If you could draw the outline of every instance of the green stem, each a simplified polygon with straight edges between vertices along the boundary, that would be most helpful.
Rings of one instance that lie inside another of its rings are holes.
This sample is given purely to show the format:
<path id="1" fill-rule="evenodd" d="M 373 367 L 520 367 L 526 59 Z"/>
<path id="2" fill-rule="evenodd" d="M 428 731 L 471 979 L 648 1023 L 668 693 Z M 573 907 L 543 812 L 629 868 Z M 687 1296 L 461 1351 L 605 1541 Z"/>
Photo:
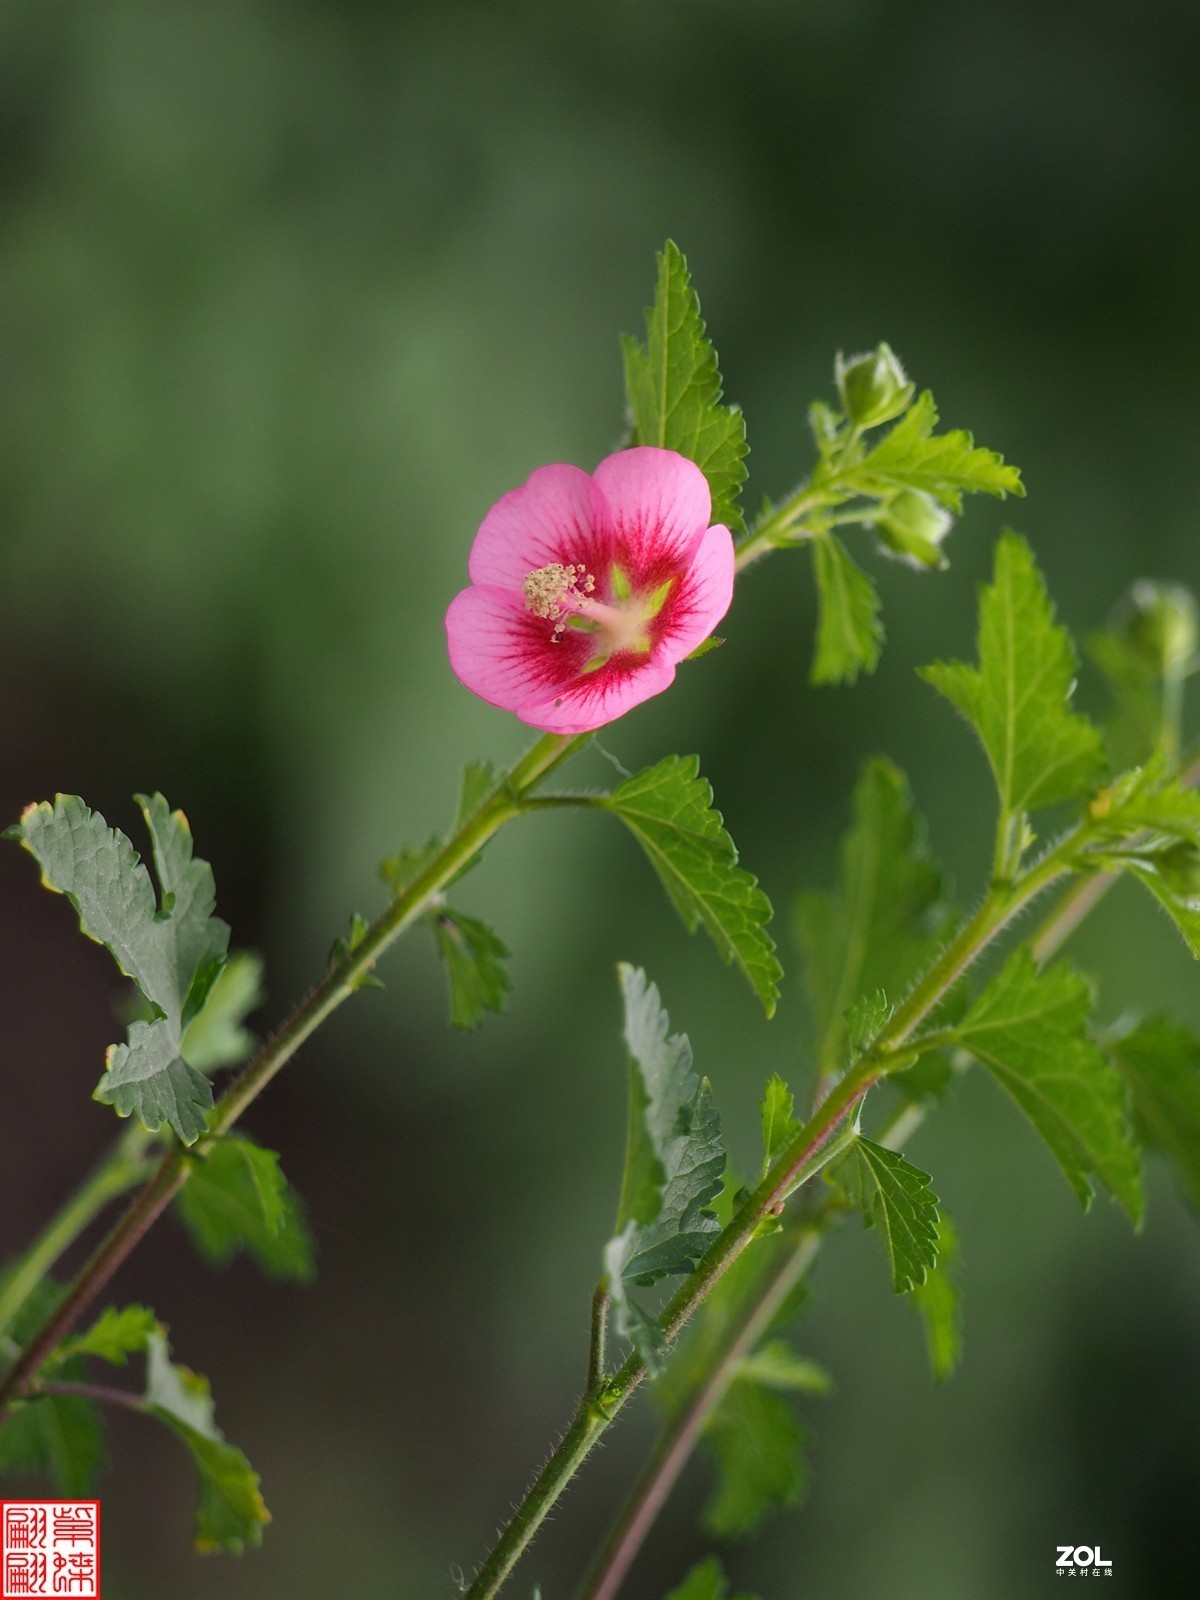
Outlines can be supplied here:
<path id="1" fill-rule="evenodd" d="M 1070 869 L 1070 861 L 1086 837 L 1086 824 L 1066 836 L 1015 883 L 994 885 L 975 916 L 964 926 L 898 1008 L 870 1050 L 837 1083 L 714 1242 L 662 1312 L 660 1328 L 669 1343 L 755 1235 L 764 1218 L 777 1214 L 802 1173 L 851 1116 L 875 1082 L 907 1061 L 901 1047 L 948 990 L 1009 923 L 1038 894 Z M 643 1360 L 634 1352 L 599 1391 L 583 1397 L 575 1419 L 488 1556 L 466 1594 L 466 1600 L 492 1600 L 578 1466 L 648 1373 Z"/>
<path id="2" fill-rule="evenodd" d="M 504 824 L 522 812 L 525 793 L 590 739 L 590 735 L 571 736 L 544 735 L 493 788 L 412 884 L 374 922 L 362 940 L 335 965 L 239 1073 L 217 1103 L 208 1140 L 226 1133 L 321 1023 L 353 993 L 383 951 L 434 903 L 438 895 Z M 77 1276 L 55 1313 L 44 1323 L 0 1381 L 0 1407 L 27 1388 L 45 1358 L 112 1278 L 114 1273 L 184 1185 L 192 1169 L 185 1150 L 177 1146 L 167 1151 L 154 1174 Z"/>
<path id="3" fill-rule="evenodd" d="M 30 1294 L 49 1273 L 62 1255 L 110 1201 L 137 1184 L 145 1172 L 145 1155 L 154 1138 L 135 1124 L 125 1129 L 107 1155 L 46 1226 L 0 1287 L 0 1334 L 6 1332 Z"/>

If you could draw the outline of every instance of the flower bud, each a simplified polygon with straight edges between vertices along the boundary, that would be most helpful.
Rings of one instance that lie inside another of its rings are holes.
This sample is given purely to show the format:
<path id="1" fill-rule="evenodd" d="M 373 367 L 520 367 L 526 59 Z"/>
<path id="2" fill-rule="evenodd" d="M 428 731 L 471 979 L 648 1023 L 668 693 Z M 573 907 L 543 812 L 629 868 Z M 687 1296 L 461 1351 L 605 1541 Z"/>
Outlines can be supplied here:
<path id="1" fill-rule="evenodd" d="M 951 527 L 953 518 L 932 496 L 918 490 L 902 490 L 881 506 L 874 523 L 881 545 L 889 552 L 910 565 L 920 568 L 943 568 L 948 564 L 939 547 Z"/>
<path id="2" fill-rule="evenodd" d="M 1171 676 L 1187 670 L 1196 655 L 1199 631 L 1196 599 L 1181 585 L 1140 579 L 1130 591 L 1131 613 L 1125 629 L 1128 642 L 1147 667 L 1157 676 Z"/>
<path id="3" fill-rule="evenodd" d="M 881 343 L 874 352 L 861 354 L 846 360 L 839 353 L 835 366 L 836 381 L 846 416 L 856 428 L 871 428 L 893 419 L 906 409 L 913 397 L 915 386 L 909 382 L 901 365 L 887 343 Z"/>

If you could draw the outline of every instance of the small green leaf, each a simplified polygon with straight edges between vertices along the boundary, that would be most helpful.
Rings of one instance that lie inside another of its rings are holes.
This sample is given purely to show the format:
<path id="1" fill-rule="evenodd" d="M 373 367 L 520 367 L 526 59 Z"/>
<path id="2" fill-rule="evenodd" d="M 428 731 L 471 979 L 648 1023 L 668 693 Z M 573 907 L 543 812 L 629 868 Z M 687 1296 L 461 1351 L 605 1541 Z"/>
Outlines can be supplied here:
<path id="1" fill-rule="evenodd" d="M 738 1364 L 737 1372 L 740 1379 L 754 1382 L 770 1389 L 826 1397 L 833 1393 L 834 1383 L 827 1370 L 812 1360 L 799 1356 L 785 1339 L 770 1341 Z"/>
<path id="2" fill-rule="evenodd" d="M 161 1334 L 151 1334 L 147 1344 L 147 1382 L 144 1405 L 147 1412 L 158 1417 L 183 1440 L 199 1473 L 201 1494 L 197 1517 L 196 1546 L 200 1552 L 221 1549 L 236 1553 L 261 1543 L 262 1527 L 271 1519 L 259 1492 L 259 1479 L 242 1452 L 227 1443 L 215 1423 L 209 1384 L 203 1377 L 171 1361 L 168 1344 Z"/>
<path id="3" fill-rule="evenodd" d="M 860 996 L 846 1012 L 845 1019 L 849 1044 L 852 1052 L 857 1054 L 866 1048 L 890 1018 L 893 1009 L 884 990 L 879 989 L 871 993 Z"/>
<path id="4" fill-rule="evenodd" d="M 328 964 L 331 969 L 339 967 L 358 949 L 370 932 L 371 925 L 366 918 L 357 912 L 352 914 L 348 933 L 335 939 L 329 953 Z M 350 988 L 355 991 L 368 987 L 383 988 L 382 982 L 373 974 L 373 961 L 367 968 L 357 973 L 350 981 Z"/>
<path id="5" fill-rule="evenodd" d="M 230 955 L 200 1011 L 189 1023 L 182 1040 L 181 1053 L 191 1066 L 203 1072 L 209 1072 L 244 1061 L 256 1044 L 255 1036 L 243 1026 L 245 1017 L 263 1002 L 263 963 L 257 953 L 238 951 Z"/>
<path id="6" fill-rule="evenodd" d="M 75 1395 L 44 1394 L 14 1403 L 0 1427 L 0 1473 L 44 1474 L 51 1479 L 61 1497 L 72 1499 L 88 1497 L 105 1459 L 103 1422 L 93 1402 Z"/>
<path id="7" fill-rule="evenodd" d="M 203 1256 L 221 1266 L 240 1253 L 249 1254 L 270 1276 L 308 1282 L 314 1275 L 313 1242 L 305 1225 L 299 1199 L 285 1180 L 277 1154 L 241 1136 L 227 1136 L 215 1142 L 209 1152 L 195 1160 L 191 1174 L 175 1202 L 177 1215 Z"/>
<path id="8" fill-rule="evenodd" d="M 443 847 L 443 841 L 439 836 L 432 836 L 424 846 L 409 848 L 385 859 L 379 865 L 379 874 L 387 886 L 393 898 L 398 898 L 412 886 L 431 863 Z"/>
<path id="9" fill-rule="evenodd" d="M 929 1187 L 931 1177 L 898 1154 L 859 1135 L 834 1172 L 852 1202 L 860 1208 L 866 1227 L 876 1227 L 888 1251 L 895 1293 L 906 1293 L 926 1281 L 927 1272 L 937 1265 L 938 1198 Z"/>
<path id="10" fill-rule="evenodd" d="M 979 668 L 959 663 L 936 663 L 921 670 L 921 676 L 941 692 L 975 728 L 991 764 L 1005 813 L 1011 816 L 1084 794 L 1104 765 L 1105 753 L 1099 730 L 1068 707 L 1078 662 L 1069 634 L 1054 619 L 1053 607 L 1028 545 L 1019 536 L 1007 532 L 997 544 L 993 584 L 982 591 L 978 640 Z"/>
<path id="11" fill-rule="evenodd" d="M 612 794 L 596 802 L 621 817 L 641 844 L 689 931 L 703 924 L 724 960 L 739 965 L 770 1016 L 775 1008 L 781 971 L 767 927 L 772 907 L 753 877 L 737 864 L 737 851 L 712 803 L 712 788 L 698 773 L 698 758 L 671 756 L 622 783 Z"/>
<path id="12" fill-rule="evenodd" d="M 961 1356 L 962 1338 L 960 1295 L 954 1271 L 959 1252 L 958 1234 L 948 1215 L 943 1211 L 938 1218 L 937 1239 L 938 1264 L 928 1272 L 924 1282 L 913 1290 L 913 1300 L 922 1319 L 932 1375 L 935 1381 L 944 1381 L 952 1375 Z"/>
<path id="13" fill-rule="evenodd" d="M 747 452 L 744 417 L 738 408 L 720 404 L 722 389 L 716 354 L 706 335 L 698 301 L 682 252 L 669 240 L 658 258 L 658 279 L 654 304 L 647 312 L 645 345 L 629 335 L 623 339 L 627 400 L 637 443 L 673 449 L 697 464 L 706 475 L 712 495 L 711 522 L 726 524 L 736 535 L 745 527 L 736 501 L 746 474 L 744 459 Z"/>
<path id="14" fill-rule="evenodd" d="M 798 903 L 798 921 L 823 1070 L 836 1071 L 843 1067 L 848 1043 L 846 1016 L 859 998 L 883 992 L 902 995 L 937 951 L 948 930 L 951 914 L 943 900 L 943 879 L 929 853 L 924 827 L 915 813 L 904 775 L 888 761 L 877 759 L 866 764 L 854 792 L 852 823 L 840 846 L 840 880 L 833 893 L 806 892 Z"/>
<path id="15" fill-rule="evenodd" d="M 1162 1151 L 1171 1161 L 1193 1206 L 1200 1210 L 1200 1042 L 1187 1028 L 1162 1017 L 1147 1019 L 1113 1041 L 1110 1055 L 1131 1089 L 1136 1128 L 1146 1146 Z"/>
<path id="16" fill-rule="evenodd" d="M 701 1514 L 705 1530 L 719 1538 L 738 1537 L 752 1532 L 773 1509 L 800 1503 L 806 1487 L 807 1473 L 802 1453 L 805 1431 L 791 1403 L 751 1378 L 736 1377 L 706 1423 L 703 1437 L 716 1465 L 716 1485 Z"/>
<path id="17" fill-rule="evenodd" d="M 720 1563 L 715 1557 L 711 1557 L 692 1568 L 683 1582 L 667 1596 L 664 1600 L 754 1600 L 750 1595 L 728 1597 L 728 1583 Z"/>
<path id="18" fill-rule="evenodd" d="M 130 1355 L 142 1353 L 151 1334 L 159 1332 L 161 1327 L 154 1312 L 142 1305 L 134 1304 L 122 1308 L 108 1307 L 85 1333 L 68 1339 L 59 1345 L 47 1362 L 47 1366 L 58 1366 L 72 1358 L 92 1356 L 114 1365 L 125 1366 Z"/>
<path id="19" fill-rule="evenodd" d="M 767 1081 L 761 1106 L 761 1115 L 764 1152 L 761 1176 L 765 1177 L 769 1169 L 801 1130 L 801 1124 L 794 1116 L 794 1097 L 783 1078 L 776 1074 Z"/>
<path id="20" fill-rule="evenodd" d="M 1139 1153 L 1127 1118 L 1125 1084 L 1087 1033 L 1093 998 L 1088 981 L 1065 961 L 1040 972 L 1027 946 L 1020 946 L 980 994 L 957 1028 L 959 1042 L 990 1070 L 1040 1132 L 1085 1208 L 1092 1201 L 1092 1177 L 1098 1178 L 1138 1224 L 1143 1212 Z"/>
<path id="21" fill-rule="evenodd" d="M 434 915 L 433 924 L 437 947 L 445 965 L 450 988 L 450 1019 L 453 1026 L 465 1029 L 477 1028 L 487 1011 L 502 1013 L 506 1008 L 511 982 L 505 963 L 511 954 L 502 940 L 481 920 L 444 907 Z"/>
<path id="22" fill-rule="evenodd" d="M 475 814 L 498 782 L 499 774 L 492 763 L 486 760 L 473 762 L 467 765 L 462 776 L 459 801 L 453 831 L 458 832 Z"/>
<path id="23" fill-rule="evenodd" d="M 182 811 L 171 812 L 163 796 L 138 797 L 151 839 L 160 888 L 161 906 L 147 871 L 128 840 L 74 796 L 58 796 L 54 805 L 43 803 L 26 809 L 14 834 L 39 863 L 46 886 L 67 896 L 77 911 L 83 932 L 107 947 L 122 971 L 131 977 L 154 1012 L 153 1020 L 138 1019 L 130 1026 L 127 1042 L 109 1047 L 106 1072 L 93 1097 L 113 1105 L 121 1116 L 135 1115 L 150 1132 L 168 1125 L 184 1143 L 193 1143 L 205 1129 L 213 1095 L 207 1079 L 182 1055 L 184 1033 L 208 1001 L 226 958 L 229 928 L 212 914 L 215 896 L 211 867 L 193 856 L 191 833 Z"/>
<path id="24" fill-rule="evenodd" d="M 814 685 L 853 683 L 861 672 L 873 673 L 878 661 L 884 636 L 880 615 L 880 599 L 872 579 L 853 561 L 843 543 L 829 531 L 811 540 L 819 604 L 816 648 L 809 679 Z"/>
<path id="25" fill-rule="evenodd" d="M 1002 498 L 1009 494 L 1024 496 L 1019 470 L 1006 464 L 998 453 L 975 446 L 971 434 L 960 429 L 935 435 L 938 413 L 932 395 L 926 390 L 881 441 L 859 462 L 847 484 L 858 493 L 878 495 L 896 487 L 925 491 L 954 513 L 961 513 L 963 492 L 983 492 Z"/>

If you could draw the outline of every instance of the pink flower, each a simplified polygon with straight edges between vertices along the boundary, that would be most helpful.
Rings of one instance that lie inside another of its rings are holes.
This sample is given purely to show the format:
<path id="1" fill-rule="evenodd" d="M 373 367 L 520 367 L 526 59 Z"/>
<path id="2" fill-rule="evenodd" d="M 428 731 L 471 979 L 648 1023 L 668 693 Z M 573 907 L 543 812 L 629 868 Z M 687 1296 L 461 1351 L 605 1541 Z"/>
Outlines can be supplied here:
<path id="1" fill-rule="evenodd" d="M 592 475 L 568 464 L 545 465 L 491 508 L 478 531 L 468 562 L 472 586 L 457 594 L 445 616 L 451 665 L 459 679 L 480 697 L 541 730 L 574 735 L 598 728 L 671 685 L 677 664 L 708 637 L 730 606 L 734 575 L 734 549 L 729 529 L 709 523 L 712 497 L 699 467 L 671 450 L 640 446 L 607 457 Z"/>

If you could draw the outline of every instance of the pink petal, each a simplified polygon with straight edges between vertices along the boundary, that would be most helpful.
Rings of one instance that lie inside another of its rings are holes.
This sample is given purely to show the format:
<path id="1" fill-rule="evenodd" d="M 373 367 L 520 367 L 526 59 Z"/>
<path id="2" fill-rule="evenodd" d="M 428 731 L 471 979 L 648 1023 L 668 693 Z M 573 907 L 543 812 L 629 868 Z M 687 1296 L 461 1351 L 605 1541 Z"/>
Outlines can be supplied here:
<path id="1" fill-rule="evenodd" d="M 635 447 L 610 456 L 599 463 L 593 476 L 608 503 L 610 525 L 615 535 L 617 558 L 631 569 L 631 575 L 640 576 L 665 563 L 679 568 L 687 563 L 710 521 L 712 496 L 701 468 L 674 451 L 652 447 Z"/>
<path id="2" fill-rule="evenodd" d="M 656 654 L 661 652 L 672 662 L 680 661 L 708 637 L 728 611 L 732 599 L 735 573 L 735 552 L 730 530 L 719 523 L 706 531 L 688 569 L 682 577 L 663 612 L 663 629 L 656 646 Z"/>
<path id="3" fill-rule="evenodd" d="M 652 656 L 631 667 L 612 664 L 580 678 L 554 695 L 534 695 L 515 709 L 520 720 L 547 732 L 572 735 L 592 731 L 616 719 L 638 704 L 668 688 L 675 677 L 675 664 Z"/>
<path id="4" fill-rule="evenodd" d="M 520 597 L 507 590 L 486 584 L 461 591 L 450 604 L 445 621 L 451 666 L 458 678 L 472 691 L 493 705 L 512 711 L 533 694 L 545 695 L 578 675 L 580 643 L 571 638 L 558 645 L 550 644 L 548 622 L 529 616 Z"/>
<path id="5" fill-rule="evenodd" d="M 520 592 L 526 574 L 552 563 L 583 563 L 594 576 L 607 570 L 611 556 L 612 541 L 604 498 L 588 474 L 570 464 L 551 464 L 535 470 L 524 485 L 504 495 L 485 516 L 471 550 L 468 567 L 473 584 L 493 584 Z"/>

